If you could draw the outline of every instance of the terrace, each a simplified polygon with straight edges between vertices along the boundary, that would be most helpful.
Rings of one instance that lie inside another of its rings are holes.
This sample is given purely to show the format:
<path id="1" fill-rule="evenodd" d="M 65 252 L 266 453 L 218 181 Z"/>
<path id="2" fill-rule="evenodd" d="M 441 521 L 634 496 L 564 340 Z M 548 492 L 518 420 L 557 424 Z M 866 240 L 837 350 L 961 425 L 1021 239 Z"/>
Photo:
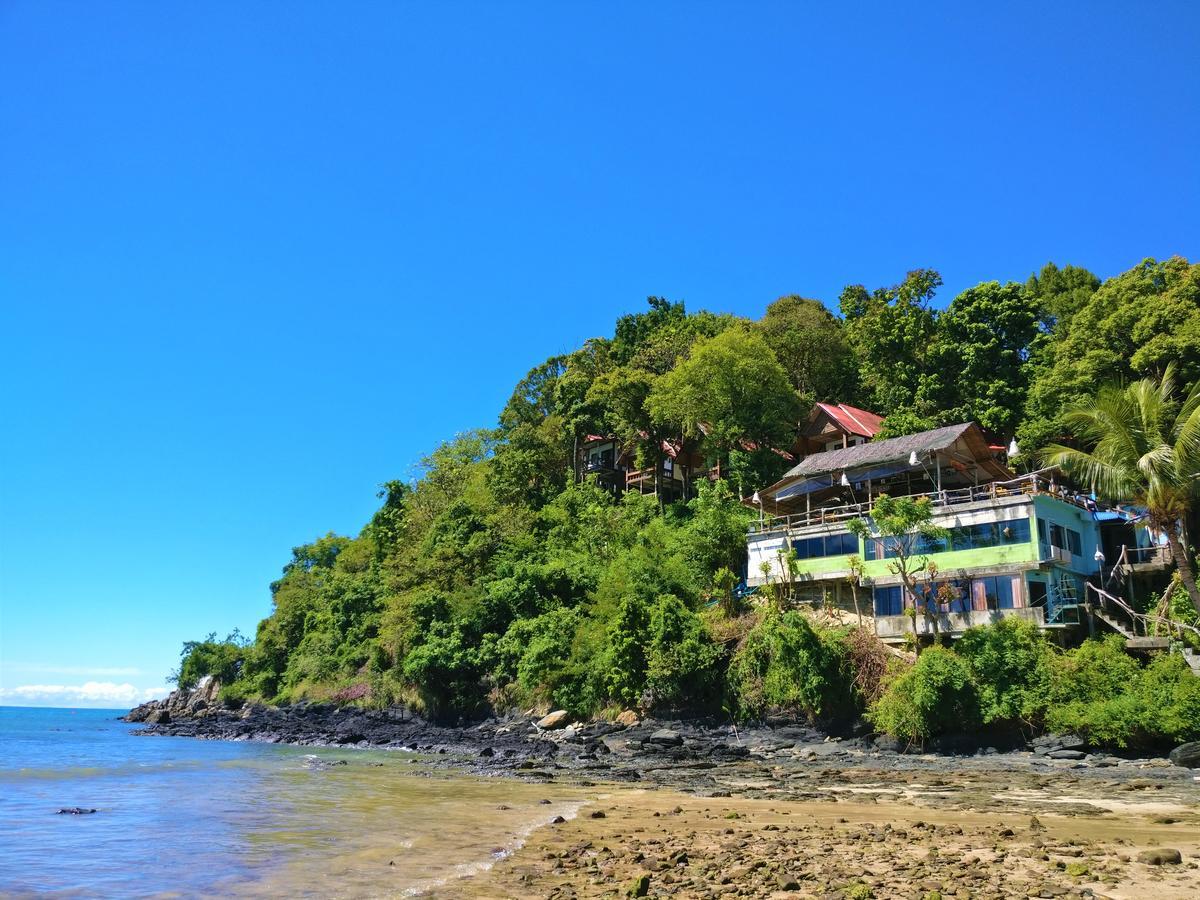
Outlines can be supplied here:
<path id="1" fill-rule="evenodd" d="M 936 513 L 967 504 L 998 501 L 1019 496 L 1047 495 L 1090 512 L 1097 512 L 1101 507 L 1088 496 L 1068 490 L 1043 473 L 1034 473 L 1014 479 L 940 490 L 936 489 L 896 495 L 884 490 L 867 492 L 861 501 L 845 504 L 825 505 L 801 511 L 776 515 L 764 515 L 761 522 L 750 525 L 750 534 L 763 534 L 779 532 L 792 533 L 801 529 L 832 525 L 868 516 L 875 501 L 880 494 L 918 499 L 925 498 L 930 500 Z"/>

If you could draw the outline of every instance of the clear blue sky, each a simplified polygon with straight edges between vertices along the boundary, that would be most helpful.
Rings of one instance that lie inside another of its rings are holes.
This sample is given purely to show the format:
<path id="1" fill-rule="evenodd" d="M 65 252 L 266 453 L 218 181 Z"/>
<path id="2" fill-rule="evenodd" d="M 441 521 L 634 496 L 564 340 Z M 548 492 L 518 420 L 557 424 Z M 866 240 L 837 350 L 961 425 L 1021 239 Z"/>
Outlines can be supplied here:
<path id="1" fill-rule="evenodd" d="M 520 4 L 0 2 L 0 491 L 0 701 L 118 704 L 162 685 L 183 640 L 235 626 L 252 633 L 291 547 L 329 530 L 353 534 L 372 512 L 379 483 L 407 475 L 423 452 L 462 429 L 490 425 L 513 384 L 533 363 L 602 333 L 651 293 L 756 317 L 775 296 L 795 291 L 833 303 L 845 283 L 892 284 L 917 265 L 939 268 L 946 280 L 940 301 L 983 279 L 1022 279 L 1050 258 L 1111 276 L 1148 256 L 1200 256 L 1200 17 L 1196 4 L 940 4 L 861 4 L 833 13 L 833 4 Z"/>

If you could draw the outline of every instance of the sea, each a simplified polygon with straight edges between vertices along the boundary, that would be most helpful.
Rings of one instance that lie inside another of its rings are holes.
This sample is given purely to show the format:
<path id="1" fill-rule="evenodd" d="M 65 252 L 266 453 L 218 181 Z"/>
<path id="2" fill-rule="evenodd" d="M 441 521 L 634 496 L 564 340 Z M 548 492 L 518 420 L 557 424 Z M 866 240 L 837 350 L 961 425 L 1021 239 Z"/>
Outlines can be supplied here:
<path id="1" fill-rule="evenodd" d="M 137 726 L 119 721 L 124 710 L 0 708 L 0 896 L 141 897 L 275 896 L 284 897 L 392 897 L 437 895 L 439 888 L 468 880 L 518 848 L 529 834 L 558 814 L 570 819 L 589 798 L 579 789 L 460 774 L 406 751 L 304 748 L 262 743 L 132 735 Z M 58 812 L 71 808 L 96 809 L 83 815 Z"/>

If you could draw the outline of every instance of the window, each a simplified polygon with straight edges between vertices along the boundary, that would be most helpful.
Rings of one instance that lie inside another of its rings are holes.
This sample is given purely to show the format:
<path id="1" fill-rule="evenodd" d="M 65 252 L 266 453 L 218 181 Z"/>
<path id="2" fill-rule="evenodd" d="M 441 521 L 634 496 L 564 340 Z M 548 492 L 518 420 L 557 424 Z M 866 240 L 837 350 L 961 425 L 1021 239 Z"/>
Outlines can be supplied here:
<path id="1" fill-rule="evenodd" d="M 1066 533 L 1067 537 L 1067 548 L 1071 554 L 1078 556 L 1082 555 L 1081 542 L 1081 535 L 1076 531 L 1067 529 Z"/>
<path id="2" fill-rule="evenodd" d="M 1004 522 L 978 524 L 948 529 L 949 533 L 947 537 L 936 537 L 914 536 L 911 540 L 911 555 L 921 555 L 963 550 L 1028 543 L 1030 539 L 1031 530 L 1028 518 Z M 897 557 L 896 539 L 869 538 L 865 543 L 864 558 L 871 560 Z"/>
<path id="3" fill-rule="evenodd" d="M 918 600 L 931 612 L 954 613 L 962 613 L 967 611 L 971 608 L 966 584 L 958 581 L 941 581 L 933 584 L 922 584 L 918 586 Z"/>
<path id="4" fill-rule="evenodd" d="M 796 539 L 791 542 L 791 546 L 795 551 L 798 558 L 803 559 L 836 556 L 846 556 L 858 552 L 858 542 L 856 536 L 848 532 L 828 535 Z"/>
<path id="5" fill-rule="evenodd" d="M 972 583 L 972 608 L 977 611 L 991 611 L 1024 607 L 1020 576 L 993 576 L 974 579 Z"/>
<path id="6" fill-rule="evenodd" d="M 826 442 L 824 446 L 825 451 L 832 451 L 842 449 L 842 440 L 837 440 Z"/>
<path id="7" fill-rule="evenodd" d="M 1066 531 L 1063 526 L 1051 523 L 1049 527 L 1050 535 L 1050 542 L 1053 547 L 1064 550 L 1066 549 Z"/>
<path id="8" fill-rule="evenodd" d="M 902 586 L 876 587 L 874 593 L 875 614 L 878 616 L 899 615 L 903 612 Z"/>

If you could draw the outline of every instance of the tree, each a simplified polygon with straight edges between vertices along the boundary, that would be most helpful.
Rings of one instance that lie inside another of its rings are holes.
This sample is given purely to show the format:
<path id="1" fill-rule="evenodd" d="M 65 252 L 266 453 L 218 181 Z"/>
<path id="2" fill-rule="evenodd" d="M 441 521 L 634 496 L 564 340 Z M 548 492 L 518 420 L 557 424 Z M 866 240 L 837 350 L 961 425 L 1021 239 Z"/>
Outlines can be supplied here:
<path id="1" fill-rule="evenodd" d="M 904 590 L 914 603 L 913 635 L 916 639 L 915 610 L 918 596 L 917 578 L 925 574 L 932 574 L 936 570 L 929 558 L 919 552 L 923 539 L 944 539 L 948 531 L 932 524 L 933 512 L 930 498 L 923 497 L 915 499 L 906 497 L 894 498 L 882 493 L 876 500 L 870 514 L 870 523 L 860 518 L 849 521 L 848 527 L 851 532 L 864 539 L 882 538 L 885 556 L 893 556 L 893 561 L 887 565 L 889 570 L 899 577 Z M 928 604 L 921 604 L 926 617 L 930 615 Z"/>
<path id="2" fill-rule="evenodd" d="M 1060 326 L 1065 327 L 1076 313 L 1086 305 L 1101 284 L 1100 279 L 1086 269 L 1070 265 L 1060 269 L 1052 262 L 1048 262 L 1038 274 L 1031 275 L 1026 284 L 1026 292 L 1038 301 L 1043 327 L 1048 331 Z"/>
<path id="3" fill-rule="evenodd" d="M 919 407 L 938 410 L 939 425 L 974 421 L 995 434 L 1011 437 L 1021 416 L 1027 392 L 1027 362 L 1032 344 L 1038 334 L 1039 302 L 1019 284 L 992 282 L 980 284 L 959 294 L 937 321 L 937 335 L 930 353 L 929 367 L 919 390 Z"/>
<path id="4" fill-rule="evenodd" d="M 731 449 L 744 443 L 766 446 L 790 445 L 802 408 L 784 370 L 763 338 L 745 328 L 731 328 L 713 338 L 698 341 L 688 359 L 656 381 L 647 399 L 646 406 L 654 422 L 680 427 L 685 436 L 699 438 L 719 458 L 725 458 Z"/>
<path id="5" fill-rule="evenodd" d="M 863 584 L 864 562 L 856 553 L 847 557 L 847 567 L 848 573 L 846 579 L 851 589 L 854 607 L 860 629 L 863 624 L 863 619 L 859 601 L 858 588 Z"/>
<path id="6" fill-rule="evenodd" d="M 1150 259 L 1104 283 L 1084 301 L 1087 281 L 1077 274 L 1075 279 L 1084 282 L 1069 291 L 1069 298 L 1060 293 L 1045 301 L 1064 313 L 1076 308 L 1071 316 L 1054 320 L 1049 340 L 1038 342 L 1025 419 L 1017 434 L 1025 452 L 1031 453 L 1053 441 L 1061 442 L 1066 430 L 1060 412 L 1091 397 L 1097 385 L 1158 375 L 1173 361 L 1179 381 L 1188 385 L 1200 378 L 1200 264 L 1190 264 L 1180 256 L 1161 262 Z"/>
<path id="7" fill-rule="evenodd" d="M 1059 468 L 1110 501 L 1132 503 L 1146 508 L 1150 526 L 1166 535 L 1183 584 L 1194 607 L 1200 612 L 1200 598 L 1188 549 L 1184 543 L 1181 527 L 1195 507 L 1200 469 L 1200 382 L 1194 383 L 1182 405 L 1175 400 L 1175 365 L 1168 363 L 1162 379 L 1145 378 L 1127 386 L 1110 385 L 1101 388 L 1092 400 L 1066 410 L 1061 419 L 1080 447 L 1051 444 L 1043 453 L 1045 463 Z"/>
<path id="8" fill-rule="evenodd" d="M 785 370 L 795 391 L 810 401 L 847 399 L 851 394 L 855 378 L 854 358 L 843 334 L 841 324 L 820 301 L 789 294 L 778 299 L 768 306 L 766 314 L 755 326 Z"/>
<path id="9" fill-rule="evenodd" d="M 904 281 L 897 285 L 869 292 L 861 285 L 851 285 L 843 290 L 840 301 L 847 339 L 858 361 L 860 378 L 869 408 L 885 416 L 915 403 L 936 328 L 936 313 L 928 306 L 936 290 L 943 283 L 940 274 L 931 269 L 918 269 L 908 273 Z"/>

